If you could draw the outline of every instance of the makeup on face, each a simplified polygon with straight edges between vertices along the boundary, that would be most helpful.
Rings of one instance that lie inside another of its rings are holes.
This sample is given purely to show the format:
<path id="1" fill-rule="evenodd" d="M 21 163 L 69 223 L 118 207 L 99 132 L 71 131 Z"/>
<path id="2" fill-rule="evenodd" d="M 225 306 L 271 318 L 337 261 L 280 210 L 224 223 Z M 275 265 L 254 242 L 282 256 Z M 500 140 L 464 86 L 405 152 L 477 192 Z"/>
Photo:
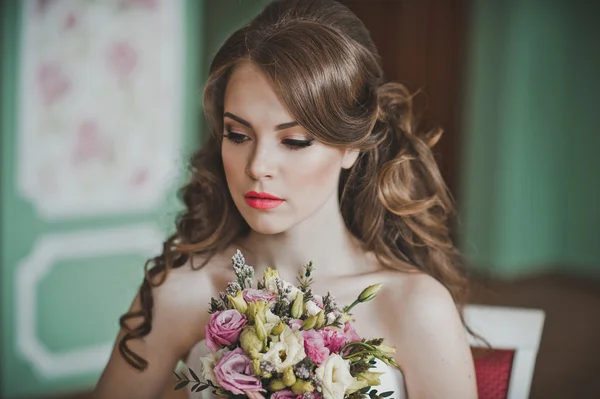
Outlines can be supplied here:
<path id="1" fill-rule="evenodd" d="M 254 191 L 249 191 L 251 192 L 246 193 L 244 197 L 247 204 L 253 208 L 261 210 L 266 210 L 275 208 L 282 204 L 285 200 L 282 199 L 272 194 L 263 192 L 259 193 Z"/>
<path id="2" fill-rule="evenodd" d="M 339 181 L 343 151 L 323 144 L 299 124 L 278 99 L 277 94 L 264 74 L 252 65 L 244 65 L 235 69 L 228 83 L 224 98 L 223 133 L 221 145 L 221 153 L 227 185 L 234 203 L 241 215 L 252 230 L 261 234 L 277 234 L 285 232 L 319 213 L 319 219 L 327 212 L 338 213 L 336 193 Z"/>
<path id="3" fill-rule="evenodd" d="M 253 126 L 246 120 L 230 112 L 224 112 L 224 134 L 222 136 L 234 144 L 241 144 L 252 139 L 248 135 L 235 130 L 227 123 L 227 119 L 230 119 L 240 124 L 249 129 L 253 130 Z M 314 144 L 314 139 L 310 138 L 306 139 L 284 138 L 281 143 L 286 146 L 287 149 L 292 150 L 297 150 L 308 147 Z M 276 132 L 287 130 L 299 126 L 298 122 L 294 121 L 276 125 L 273 130 Z"/>

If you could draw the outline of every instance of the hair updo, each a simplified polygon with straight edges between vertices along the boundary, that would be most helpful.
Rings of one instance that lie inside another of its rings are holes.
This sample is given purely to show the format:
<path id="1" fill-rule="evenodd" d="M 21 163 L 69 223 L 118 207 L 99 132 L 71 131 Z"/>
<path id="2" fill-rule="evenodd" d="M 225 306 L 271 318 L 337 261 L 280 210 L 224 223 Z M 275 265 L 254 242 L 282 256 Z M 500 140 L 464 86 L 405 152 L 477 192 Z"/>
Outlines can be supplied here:
<path id="1" fill-rule="evenodd" d="M 454 211 L 453 202 L 430 149 L 440 138 L 441 130 L 419 133 L 414 125 L 411 95 L 402 84 L 384 81 L 379 54 L 365 26 L 347 7 L 333 0 L 275 0 L 248 24 L 232 34 L 213 58 L 204 92 L 204 109 L 210 129 L 203 146 L 192 158 L 190 165 L 191 179 L 179 192 L 185 208 L 176 220 L 176 233 L 165 242 L 162 254 L 146 263 L 146 276 L 140 288 L 141 311 L 126 313 L 119 322 L 127 332 L 118 345 L 122 356 L 136 369 L 145 369 L 148 362 L 129 349 L 127 341 L 147 335 L 151 331 L 152 313 L 152 286 L 161 285 L 171 268 L 183 266 L 195 254 L 206 254 L 204 265 L 215 254 L 227 248 L 236 238 L 249 232 L 249 227 L 236 208 L 227 188 L 220 149 L 223 131 L 224 94 L 229 77 L 237 65 L 248 62 L 260 68 L 272 85 L 280 101 L 297 122 L 319 141 L 332 147 L 360 149 L 359 157 L 352 168 L 342 171 L 339 183 L 339 203 L 346 227 L 363 243 L 365 251 L 373 251 L 381 263 L 387 267 L 408 272 L 424 272 L 434 277 L 447 288 L 460 308 L 466 300 L 466 281 L 460 256 L 450 238 L 448 222 Z M 134 328 L 127 326 L 127 320 L 142 317 L 142 322 Z"/>

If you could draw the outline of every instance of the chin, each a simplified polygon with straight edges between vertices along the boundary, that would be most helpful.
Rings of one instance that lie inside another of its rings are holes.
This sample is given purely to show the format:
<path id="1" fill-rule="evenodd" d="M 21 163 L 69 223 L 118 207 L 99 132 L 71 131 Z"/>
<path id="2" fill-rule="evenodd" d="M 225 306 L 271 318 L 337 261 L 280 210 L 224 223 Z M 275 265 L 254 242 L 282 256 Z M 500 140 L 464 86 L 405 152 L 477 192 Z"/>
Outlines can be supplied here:
<path id="1" fill-rule="evenodd" d="M 259 234 L 268 235 L 273 235 L 282 233 L 286 231 L 289 227 L 287 224 L 285 225 L 278 223 L 269 222 L 264 220 L 256 220 L 252 218 L 244 218 L 250 227 L 253 231 Z"/>
<path id="2" fill-rule="evenodd" d="M 257 211 L 249 210 L 251 211 L 244 210 L 244 212 L 240 212 L 245 221 L 254 232 L 265 235 L 273 235 L 282 233 L 289 229 L 294 223 L 283 215 L 270 214 L 266 213 L 261 214 Z"/>

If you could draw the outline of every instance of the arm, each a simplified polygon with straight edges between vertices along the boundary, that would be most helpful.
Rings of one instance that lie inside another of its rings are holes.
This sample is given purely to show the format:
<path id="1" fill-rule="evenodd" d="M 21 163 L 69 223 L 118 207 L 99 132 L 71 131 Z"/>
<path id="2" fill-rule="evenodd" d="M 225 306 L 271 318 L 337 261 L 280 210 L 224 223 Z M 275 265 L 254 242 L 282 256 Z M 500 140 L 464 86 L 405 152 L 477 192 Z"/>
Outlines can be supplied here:
<path id="1" fill-rule="evenodd" d="M 397 350 L 396 357 L 403 370 L 409 399 L 451 398 L 472 399 L 478 398 L 473 359 L 461 319 L 451 296 L 445 287 L 434 279 L 425 275 L 409 276 L 410 283 L 399 293 L 394 293 L 395 313 L 402 317 L 391 317 L 391 330 Z"/>
<path id="2" fill-rule="evenodd" d="M 203 328 L 198 327 L 206 323 L 204 312 L 198 309 L 207 302 L 202 303 L 196 298 L 190 298 L 184 292 L 191 292 L 179 276 L 170 275 L 162 285 L 153 289 L 154 306 L 153 311 L 152 330 L 145 338 L 128 341 L 128 347 L 148 361 L 148 368 L 143 371 L 137 370 L 127 363 L 118 350 L 118 344 L 124 334 L 123 329 L 119 333 L 114 348 L 108 363 L 99 380 L 93 395 L 93 399 L 146 398 L 160 398 L 166 386 L 173 377 L 172 372 L 175 368 L 177 363 L 189 350 L 194 344 L 203 338 Z M 139 310 L 141 306 L 138 293 L 129 310 Z"/>

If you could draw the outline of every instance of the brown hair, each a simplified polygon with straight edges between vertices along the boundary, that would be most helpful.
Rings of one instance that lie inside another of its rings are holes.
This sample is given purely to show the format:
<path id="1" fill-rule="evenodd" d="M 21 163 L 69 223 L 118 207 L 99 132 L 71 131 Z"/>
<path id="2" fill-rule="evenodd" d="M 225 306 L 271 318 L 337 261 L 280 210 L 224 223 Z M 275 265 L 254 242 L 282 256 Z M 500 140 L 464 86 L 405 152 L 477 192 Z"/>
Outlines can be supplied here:
<path id="1" fill-rule="evenodd" d="M 297 122 L 322 143 L 337 147 L 361 149 L 359 157 L 351 169 L 342 171 L 339 184 L 339 202 L 346 227 L 364 243 L 365 250 L 374 252 L 382 265 L 407 272 L 420 271 L 433 276 L 448 289 L 459 308 L 466 302 L 467 283 L 460 256 L 450 238 L 448 223 L 454 212 L 453 202 L 430 149 L 442 135 L 440 130 L 420 134 L 416 131 L 410 93 L 399 83 L 385 83 L 378 53 L 365 26 L 349 9 L 333 0 L 275 0 L 247 25 L 232 34 L 214 57 L 204 92 L 204 108 L 211 130 L 203 147 L 191 158 L 191 180 L 180 192 L 185 208 L 176 221 L 177 232 L 165 242 L 162 254 L 146 263 L 146 277 L 140 289 L 142 310 L 121 316 L 120 325 L 128 331 L 119 344 L 120 354 L 136 369 L 145 369 L 148 362 L 129 349 L 127 341 L 147 335 L 151 331 L 152 313 L 152 287 L 163 283 L 170 269 L 185 264 L 195 254 L 207 255 L 204 264 L 218 252 L 224 250 L 238 237 L 249 232 L 249 227 L 236 208 L 227 188 L 220 151 L 223 130 L 224 94 L 228 79 L 235 67 L 244 62 L 251 62 L 262 70 L 273 86 L 280 100 Z M 126 321 L 142 316 L 142 323 L 135 328 L 128 328 Z"/>

